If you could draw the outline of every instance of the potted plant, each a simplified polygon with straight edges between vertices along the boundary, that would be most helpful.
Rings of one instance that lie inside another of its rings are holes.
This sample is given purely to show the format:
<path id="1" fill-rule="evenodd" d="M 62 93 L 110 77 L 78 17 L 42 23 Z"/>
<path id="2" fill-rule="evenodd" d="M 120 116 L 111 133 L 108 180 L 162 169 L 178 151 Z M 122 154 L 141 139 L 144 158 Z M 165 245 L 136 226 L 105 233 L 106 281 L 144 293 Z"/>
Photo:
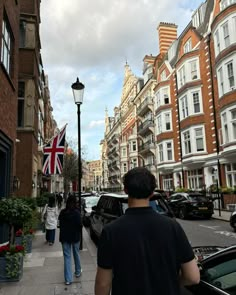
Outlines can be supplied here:
<path id="1" fill-rule="evenodd" d="M 26 254 L 27 253 L 31 253 L 32 251 L 32 242 L 34 235 L 34 230 L 32 229 L 26 229 L 24 230 L 20 229 L 16 231 L 15 236 L 15 245 L 20 245 L 24 246 Z"/>
<path id="2" fill-rule="evenodd" d="M 8 244 L 6 245 L 0 246 L 0 282 L 8 282 L 19 281 L 21 278 L 23 274 L 23 258 L 25 251 L 24 247 L 19 245 L 12 245 Z"/>
<path id="3" fill-rule="evenodd" d="M 32 212 L 33 212 L 29 205 L 26 204 L 23 200 L 15 198 L 8 198 L 0 200 L 0 223 L 5 223 L 9 224 L 11 233 L 11 241 L 13 241 L 14 237 L 14 228 L 20 229 L 19 228 L 24 228 L 24 225 L 32 219 Z"/>

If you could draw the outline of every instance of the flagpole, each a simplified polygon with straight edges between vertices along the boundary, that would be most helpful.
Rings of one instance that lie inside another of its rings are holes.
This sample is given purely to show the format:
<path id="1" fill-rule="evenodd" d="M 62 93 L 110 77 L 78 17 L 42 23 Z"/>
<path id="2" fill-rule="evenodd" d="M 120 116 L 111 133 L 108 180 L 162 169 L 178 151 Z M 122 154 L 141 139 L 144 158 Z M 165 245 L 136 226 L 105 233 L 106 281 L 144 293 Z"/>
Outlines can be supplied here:
<path id="1" fill-rule="evenodd" d="M 59 132 L 52 137 L 46 142 L 48 143 L 46 143 L 41 147 L 44 147 L 58 135 L 68 124 L 67 122 L 59 131 Z"/>

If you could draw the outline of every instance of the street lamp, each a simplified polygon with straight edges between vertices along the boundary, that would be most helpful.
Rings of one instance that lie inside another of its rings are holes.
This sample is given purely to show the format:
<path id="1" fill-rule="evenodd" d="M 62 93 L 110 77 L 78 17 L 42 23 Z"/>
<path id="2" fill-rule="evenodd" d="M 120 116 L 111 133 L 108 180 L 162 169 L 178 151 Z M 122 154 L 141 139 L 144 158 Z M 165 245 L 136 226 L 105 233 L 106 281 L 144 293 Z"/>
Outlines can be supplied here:
<path id="1" fill-rule="evenodd" d="M 80 82 L 78 76 L 76 82 L 71 85 L 71 86 L 73 93 L 75 104 L 77 105 L 78 125 L 78 188 L 79 206 L 80 214 L 82 213 L 81 206 L 81 177 L 82 179 L 81 171 L 82 173 L 81 164 L 81 143 L 80 116 L 80 106 L 83 102 L 83 98 L 84 90 L 85 86 Z M 83 240 L 82 227 L 81 225 L 81 230 L 80 235 L 81 233 L 80 250 L 84 249 L 83 248 Z"/>

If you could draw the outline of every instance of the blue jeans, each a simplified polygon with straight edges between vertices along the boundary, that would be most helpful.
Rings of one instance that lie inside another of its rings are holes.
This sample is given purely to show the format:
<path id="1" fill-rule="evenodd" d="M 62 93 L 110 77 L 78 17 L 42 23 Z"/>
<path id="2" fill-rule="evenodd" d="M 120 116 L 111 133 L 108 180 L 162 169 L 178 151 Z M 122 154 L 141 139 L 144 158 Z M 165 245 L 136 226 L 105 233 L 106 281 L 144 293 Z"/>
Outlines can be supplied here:
<path id="1" fill-rule="evenodd" d="M 62 245 L 63 254 L 64 258 L 64 274 L 65 282 L 71 282 L 73 281 L 71 255 L 71 248 L 72 250 L 74 259 L 75 267 L 75 274 L 78 275 L 79 275 L 81 271 L 81 267 L 79 253 L 79 248 L 80 242 L 75 243 L 71 243 L 63 242 Z"/>
<path id="2" fill-rule="evenodd" d="M 50 243 L 54 243 L 55 239 L 55 234 L 56 230 L 54 229 L 51 230 L 47 229 L 46 230 L 46 240 Z"/>

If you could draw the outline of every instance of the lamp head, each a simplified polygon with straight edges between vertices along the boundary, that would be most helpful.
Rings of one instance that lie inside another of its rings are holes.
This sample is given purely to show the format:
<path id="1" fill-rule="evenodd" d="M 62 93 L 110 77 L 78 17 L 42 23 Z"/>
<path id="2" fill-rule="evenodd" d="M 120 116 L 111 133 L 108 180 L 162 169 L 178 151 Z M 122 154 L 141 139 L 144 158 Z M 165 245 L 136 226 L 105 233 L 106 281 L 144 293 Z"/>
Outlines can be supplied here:
<path id="1" fill-rule="evenodd" d="M 73 93 L 75 104 L 82 104 L 83 102 L 83 97 L 85 85 L 80 82 L 78 76 L 76 82 L 71 85 L 71 86 Z"/>

